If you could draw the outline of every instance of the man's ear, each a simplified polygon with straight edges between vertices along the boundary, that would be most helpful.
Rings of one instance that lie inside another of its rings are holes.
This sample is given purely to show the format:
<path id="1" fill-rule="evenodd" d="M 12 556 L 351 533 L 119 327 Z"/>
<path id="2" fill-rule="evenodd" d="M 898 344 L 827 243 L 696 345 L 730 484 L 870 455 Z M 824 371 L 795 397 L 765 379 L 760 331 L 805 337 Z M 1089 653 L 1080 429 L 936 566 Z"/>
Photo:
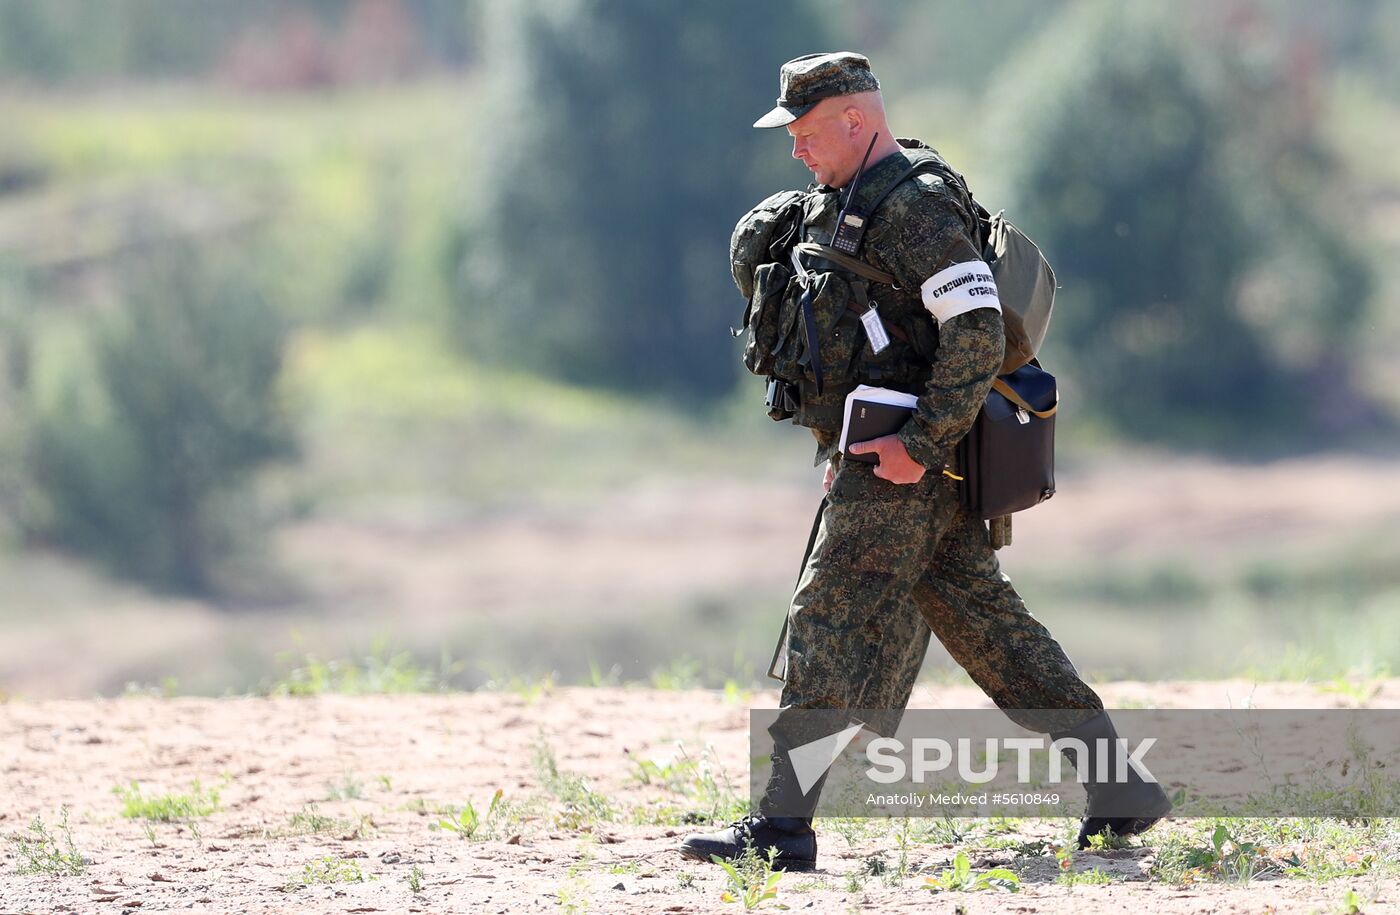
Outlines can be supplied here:
<path id="1" fill-rule="evenodd" d="M 853 138 L 860 135 L 865 119 L 864 113 L 858 106 L 852 105 L 845 108 L 844 115 L 847 123 L 848 133 L 848 137 Z"/>

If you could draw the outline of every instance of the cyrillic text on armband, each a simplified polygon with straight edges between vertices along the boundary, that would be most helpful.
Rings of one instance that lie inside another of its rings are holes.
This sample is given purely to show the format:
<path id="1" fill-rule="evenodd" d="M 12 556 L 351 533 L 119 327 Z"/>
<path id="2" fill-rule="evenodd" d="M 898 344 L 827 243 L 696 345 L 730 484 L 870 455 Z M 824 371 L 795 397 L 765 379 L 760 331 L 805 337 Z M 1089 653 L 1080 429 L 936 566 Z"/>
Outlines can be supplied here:
<path id="1" fill-rule="evenodd" d="M 956 316 L 978 308 L 989 307 L 1001 311 L 997 287 L 990 268 L 983 261 L 977 260 L 952 265 L 932 276 L 922 283 L 920 288 L 923 304 L 940 324 Z"/>

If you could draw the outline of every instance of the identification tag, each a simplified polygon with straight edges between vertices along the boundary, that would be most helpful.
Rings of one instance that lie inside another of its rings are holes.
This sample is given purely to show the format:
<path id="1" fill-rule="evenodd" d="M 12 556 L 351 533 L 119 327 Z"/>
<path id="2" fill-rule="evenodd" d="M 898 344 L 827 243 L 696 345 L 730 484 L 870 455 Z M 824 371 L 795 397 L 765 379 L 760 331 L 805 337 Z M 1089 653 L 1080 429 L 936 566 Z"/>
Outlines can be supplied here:
<path id="1" fill-rule="evenodd" d="M 890 339 L 877 310 L 873 302 L 870 307 L 861 315 L 861 321 L 874 354 L 878 354 L 889 345 Z"/>

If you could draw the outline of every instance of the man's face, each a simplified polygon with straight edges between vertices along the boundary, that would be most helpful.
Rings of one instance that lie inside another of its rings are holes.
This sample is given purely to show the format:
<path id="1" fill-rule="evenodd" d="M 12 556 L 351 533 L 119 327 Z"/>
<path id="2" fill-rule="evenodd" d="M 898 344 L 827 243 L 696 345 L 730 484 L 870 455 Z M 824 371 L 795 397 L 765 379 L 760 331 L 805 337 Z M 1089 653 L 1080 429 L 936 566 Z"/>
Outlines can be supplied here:
<path id="1" fill-rule="evenodd" d="M 793 139 L 793 157 L 803 162 L 813 173 L 815 180 L 819 183 L 834 187 L 841 187 L 854 177 L 863 149 L 860 143 L 861 125 L 848 118 L 841 97 L 825 99 L 806 114 L 787 125 L 786 129 Z"/>

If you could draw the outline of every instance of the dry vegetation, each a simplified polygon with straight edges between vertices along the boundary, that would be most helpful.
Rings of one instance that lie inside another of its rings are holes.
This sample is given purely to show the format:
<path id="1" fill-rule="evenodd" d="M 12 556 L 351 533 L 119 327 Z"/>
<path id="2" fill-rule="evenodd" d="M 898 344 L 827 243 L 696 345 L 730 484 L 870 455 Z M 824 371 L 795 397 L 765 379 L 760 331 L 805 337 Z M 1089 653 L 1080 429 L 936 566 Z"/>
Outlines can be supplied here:
<path id="1" fill-rule="evenodd" d="M 1275 820 L 1175 820 L 1121 846 L 1071 853 L 1065 846 L 1075 824 L 1069 820 L 998 819 L 820 820 L 820 871 L 774 877 L 757 860 L 728 872 L 681 859 L 672 849 L 678 834 L 731 815 L 744 802 L 747 707 L 771 704 L 777 696 L 633 688 L 555 689 L 538 683 L 530 690 L 465 694 L 204 699 L 135 697 L 90 701 L 9 702 L 0 707 L 0 753 L 5 761 L 0 809 L 0 911 L 50 911 L 433 912 L 686 912 L 786 906 L 817 911 L 1006 911 L 1066 913 L 1129 908 L 1155 912 L 1381 912 L 1398 910 L 1400 835 L 1391 821 Z M 1354 704 L 1355 699 L 1301 685 L 1224 682 L 1103 685 L 1109 704 L 1202 707 L 1235 705 L 1247 694 L 1260 708 Z M 916 705 L 986 706 L 985 699 L 967 687 L 920 687 Z M 1400 704 L 1400 681 L 1385 681 L 1366 700 L 1375 707 Z"/>

